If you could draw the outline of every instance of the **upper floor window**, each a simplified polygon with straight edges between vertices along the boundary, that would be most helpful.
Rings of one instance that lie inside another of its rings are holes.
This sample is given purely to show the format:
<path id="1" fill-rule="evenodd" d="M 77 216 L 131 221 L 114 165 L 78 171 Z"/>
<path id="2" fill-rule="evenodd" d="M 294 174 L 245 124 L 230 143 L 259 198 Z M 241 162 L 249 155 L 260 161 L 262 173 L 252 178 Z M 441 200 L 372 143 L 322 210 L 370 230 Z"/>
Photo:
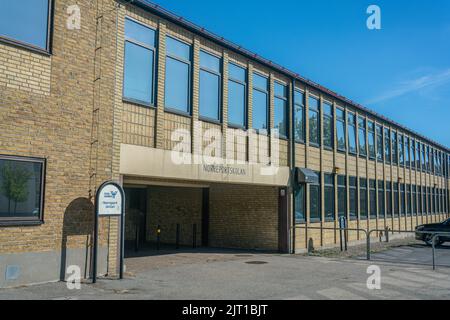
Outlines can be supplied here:
<path id="1" fill-rule="evenodd" d="M 156 36 L 154 30 L 132 20 L 127 18 L 125 21 L 125 45 L 124 68 L 124 79 L 123 94 L 124 98 L 133 101 L 147 105 L 154 105 L 154 80 L 155 40 Z"/>
<path id="2" fill-rule="evenodd" d="M 253 75 L 253 128 L 259 131 L 263 130 L 268 131 L 268 118 L 269 114 L 268 105 L 268 94 L 269 96 L 268 87 L 268 78 L 255 73 Z"/>
<path id="3" fill-rule="evenodd" d="M 345 119 L 345 111 L 339 108 L 336 108 L 336 125 L 337 145 L 337 149 L 340 151 L 346 151 L 346 140 Z"/>
<path id="4" fill-rule="evenodd" d="M 387 163 L 390 163 L 391 161 L 391 146 L 390 133 L 390 129 L 386 128 L 384 130 L 384 136 L 385 142 L 384 146 L 385 150 L 385 159 Z"/>
<path id="5" fill-rule="evenodd" d="M 358 119 L 358 130 L 359 150 L 359 155 L 365 157 L 367 156 L 367 152 L 366 135 L 366 121 L 364 117 L 359 116 Z"/>
<path id="6" fill-rule="evenodd" d="M 310 96 L 308 101 L 309 103 L 309 138 L 310 144 L 317 146 L 319 146 L 320 140 L 320 104 L 319 99 L 312 96 Z"/>
<path id="7" fill-rule="evenodd" d="M 394 131 L 391 132 L 392 148 L 392 161 L 394 164 L 398 164 L 398 137 L 396 132 Z"/>
<path id="8" fill-rule="evenodd" d="M 399 163 L 402 167 L 403 166 L 405 165 L 405 161 L 404 152 L 405 151 L 404 146 L 404 137 L 401 133 L 399 136 L 398 151 L 399 159 Z"/>
<path id="9" fill-rule="evenodd" d="M 277 129 L 280 137 L 284 138 L 288 138 L 288 123 L 287 92 L 287 86 L 277 82 L 275 82 L 274 87 L 274 129 Z"/>
<path id="10" fill-rule="evenodd" d="M 303 142 L 305 141 L 304 137 L 305 133 L 305 123 L 304 119 L 305 115 L 305 98 L 304 93 L 298 90 L 295 90 L 294 95 L 294 121 L 295 137 L 295 141 L 298 142 Z"/>
<path id="11" fill-rule="evenodd" d="M 353 154 L 357 154 L 356 139 L 356 115 L 352 114 L 353 113 L 348 113 L 347 129 L 348 133 L 347 132 L 348 138 L 348 144 L 349 152 Z"/>
<path id="12" fill-rule="evenodd" d="M 25 158 L 21 157 L 0 156 L 0 224 L 40 223 L 43 218 L 43 207 L 45 163 L 44 159 Z"/>
<path id="13" fill-rule="evenodd" d="M 369 155 L 370 159 L 375 159 L 376 154 L 375 143 L 375 126 L 374 122 L 370 121 L 368 121 L 368 145 Z"/>
<path id="14" fill-rule="evenodd" d="M 421 170 L 421 143 L 418 141 L 416 141 L 416 166 L 417 170 Z"/>
<path id="15" fill-rule="evenodd" d="M 430 147 L 428 146 L 426 146 L 425 153 L 426 158 L 425 160 L 426 166 L 425 170 L 429 172 L 430 170 Z"/>
<path id="16" fill-rule="evenodd" d="M 199 77 L 200 81 L 199 88 L 199 114 L 201 118 L 217 121 L 221 121 L 221 110 L 220 106 L 221 102 L 221 59 L 204 51 L 200 51 L 200 73 Z"/>
<path id="17" fill-rule="evenodd" d="M 376 154 L 377 160 L 382 162 L 384 158 L 384 154 L 383 149 L 384 151 L 383 144 L 383 127 L 380 125 L 376 125 Z"/>
<path id="18" fill-rule="evenodd" d="M 228 86 L 228 122 L 230 125 L 239 127 L 244 129 L 247 125 L 247 120 L 246 116 L 247 112 L 247 105 L 246 101 L 247 89 L 247 70 L 232 63 L 229 63 L 228 68 L 229 77 Z"/>
<path id="19" fill-rule="evenodd" d="M 165 108 L 170 109 L 184 113 L 189 115 L 190 111 L 191 69 L 191 46 L 185 43 L 168 36 L 166 38 L 166 62 L 165 85 Z"/>
<path id="20" fill-rule="evenodd" d="M 51 9 L 51 0 L 32 0 L 10 1 L 0 1 L 0 38 L 37 49 L 46 51 L 50 51 L 49 36 Z"/>
<path id="21" fill-rule="evenodd" d="M 427 161 L 426 163 L 425 148 L 426 148 L 424 144 L 422 142 L 421 146 L 422 164 L 422 171 L 426 171 L 426 165 Z"/>
<path id="22" fill-rule="evenodd" d="M 334 145 L 334 133 L 333 135 L 334 130 L 333 111 L 333 106 L 329 103 L 324 101 L 323 106 L 323 143 L 325 147 L 332 149 Z"/>
<path id="23" fill-rule="evenodd" d="M 410 142 L 410 164 L 413 170 L 414 168 L 415 170 L 416 162 L 416 154 L 415 147 L 416 149 L 415 142 L 411 137 Z"/>
<path id="24" fill-rule="evenodd" d="M 405 137 L 405 165 L 409 167 L 410 165 L 411 152 L 409 151 L 411 150 L 410 147 L 411 141 L 409 137 Z"/>

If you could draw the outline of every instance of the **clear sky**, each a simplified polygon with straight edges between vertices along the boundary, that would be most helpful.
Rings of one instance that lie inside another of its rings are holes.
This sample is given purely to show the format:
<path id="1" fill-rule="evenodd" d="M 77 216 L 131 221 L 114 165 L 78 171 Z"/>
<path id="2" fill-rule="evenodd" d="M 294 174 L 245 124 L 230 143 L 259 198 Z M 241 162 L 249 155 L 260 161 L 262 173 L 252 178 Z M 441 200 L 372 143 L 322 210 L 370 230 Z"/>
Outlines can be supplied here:
<path id="1" fill-rule="evenodd" d="M 371 0 L 239 0 L 152 0 L 165 8 L 221 36 L 324 86 L 438 142 L 450 147 L 450 0 Z M 366 25 L 368 5 L 377 4 L 381 9 L 381 30 L 369 30 Z"/>

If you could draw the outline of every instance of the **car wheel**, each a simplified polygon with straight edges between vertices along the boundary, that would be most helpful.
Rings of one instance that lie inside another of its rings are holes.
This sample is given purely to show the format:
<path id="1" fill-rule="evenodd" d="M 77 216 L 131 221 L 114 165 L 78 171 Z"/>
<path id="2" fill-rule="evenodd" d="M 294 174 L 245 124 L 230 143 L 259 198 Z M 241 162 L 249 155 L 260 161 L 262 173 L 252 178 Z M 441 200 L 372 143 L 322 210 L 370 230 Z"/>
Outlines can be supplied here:
<path id="1" fill-rule="evenodd" d="M 425 240 L 424 240 L 425 242 L 428 246 L 432 246 L 433 235 L 430 234 L 425 236 Z M 438 236 L 435 240 L 435 246 L 438 246 L 443 244 L 444 242 L 439 240 L 439 238 Z"/>

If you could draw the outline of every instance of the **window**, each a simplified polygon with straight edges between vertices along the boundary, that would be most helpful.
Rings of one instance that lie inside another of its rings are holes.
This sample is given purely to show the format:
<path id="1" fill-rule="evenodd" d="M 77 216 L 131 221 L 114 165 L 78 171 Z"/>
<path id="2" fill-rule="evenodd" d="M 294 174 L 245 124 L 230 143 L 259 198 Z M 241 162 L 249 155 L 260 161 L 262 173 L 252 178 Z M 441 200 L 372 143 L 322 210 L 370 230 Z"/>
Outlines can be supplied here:
<path id="1" fill-rule="evenodd" d="M 376 219 L 377 215 L 377 202 L 376 195 L 377 197 L 376 185 L 376 181 L 371 179 L 369 181 L 369 207 L 370 211 L 369 213 L 371 218 Z"/>
<path id="2" fill-rule="evenodd" d="M 329 103 L 324 101 L 323 106 L 323 141 L 324 147 L 328 148 L 333 149 L 334 145 L 334 132 L 333 134 L 334 129 L 333 112 L 333 106 Z"/>
<path id="3" fill-rule="evenodd" d="M 320 108 L 319 101 L 317 98 L 310 96 L 309 99 L 309 138 L 310 144 L 315 146 L 319 146 L 320 136 L 320 124 L 319 120 Z"/>
<path id="4" fill-rule="evenodd" d="M 386 182 L 386 209 L 387 217 L 392 217 L 393 212 L 392 201 L 393 194 L 392 191 L 392 183 L 390 182 Z"/>
<path id="5" fill-rule="evenodd" d="M 399 137 L 398 149 L 399 163 L 402 167 L 403 166 L 405 165 L 404 150 L 404 136 L 400 134 Z"/>
<path id="6" fill-rule="evenodd" d="M 369 155 L 370 159 L 375 159 L 376 154 L 375 143 L 375 126 L 374 122 L 370 121 L 368 121 L 368 145 Z"/>
<path id="7" fill-rule="evenodd" d="M 416 166 L 416 149 L 415 142 L 412 138 L 410 141 L 410 163 L 413 170 L 415 170 Z"/>
<path id="8" fill-rule="evenodd" d="M 154 106 L 154 101 L 155 47 L 155 31 L 145 26 L 130 19 L 125 18 L 125 46 L 124 69 L 124 80 L 123 95 L 125 99 L 150 106 Z"/>
<path id="9" fill-rule="evenodd" d="M 309 186 L 310 190 L 310 221 L 314 222 L 318 222 L 321 221 L 321 205 L 320 184 L 320 174 L 321 173 L 317 172 L 316 173 L 319 177 L 319 184 L 312 184 Z"/>
<path id="10" fill-rule="evenodd" d="M 384 129 L 385 145 L 384 143 L 385 152 L 385 158 L 387 163 L 390 163 L 391 161 L 391 146 L 390 133 L 390 129 L 386 128 Z"/>
<path id="11" fill-rule="evenodd" d="M 407 216 L 411 214 L 411 203 L 412 199 L 411 192 L 411 185 L 409 184 L 407 185 L 406 186 L 406 200 L 405 209 L 405 213 Z"/>
<path id="12" fill-rule="evenodd" d="M 346 176 L 339 175 L 337 179 L 338 181 L 338 216 L 341 217 L 347 217 L 347 191 L 346 180 Z"/>
<path id="13" fill-rule="evenodd" d="M 253 128 L 258 131 L 263 131 L 268 132 L 268 79 L 258 74 L 254 73 L 253 78 Z"/>
<path id="14" fill-rule="evenodd" d="M 420 142 L 416 141 L 416 168 L 417 170 L 421 170 L 421 146 Z"/>
<path id="15" fill-rule="evenodd" d="M 424 186 L 422 186 L 422 215 L 426 215 L 428 214 L 427 197 L 427 188 Z"/>
<path id="16" fill-rule="evenodd" d="M 409 137 L 405 137 L 405 165 L 409 168 L 411 164 L 410 163 L 411 152 L 410 151 L 410 144 L 411 142 Z"/>
<path id="17" fill-rule="evenodd" d="M 305 100 L 304 93 L 298 90 L 295 90 L 294 95 L 294 115 L 295 137 L 295 141 L 298 142 L 304 142 L 305 140 L 305 124 L 304 120 L 305 116 Z"/>
<path id="18" fill-rule="evenodd" d="M 384 218 L 385 216 L 385 201 L 384 186 L 384 182 L 382 181 L 378 181 L 378 215 L 380 218 Z"/>
<path id="19" fill-rule="evenodd" d="M 279 83 L 275 81 L 274 88 L 274 129 L 278 130 L 280 137 L 284 138 L 288 138 L 288 119 L 287 96 L 287 86 Z"/>
<path id="20" fill-rule="evenodd" d="M 399 184 L 397 183 L 393 183 L 393 192 L 394 198 L 393 202 L 394 206 L 393 214 L 396 216 L 398 216 L 400 212 L 399 203 Z"/>
<path id="21" fill-rule="evenodd" d="M 424 190 L 422 186 L 418 186 L 418 213 L 421 215 L 423 215 L 424 211 L 425 198 L 424 195 Z"/>
<path id="22" fill-rule="evenodd" d="M 425 171 L 429 172 L 430 170 L 430 147 L 428 146 L 426 146 L 425 153 L 425 162 L 426 164 Z"/>
<path id="23" fill-rule="evenodd" d="M 26 158 L 20 157 L 0 156 L 0 224 L 15 224 L 38 223 L 42 222 L 43 216 L 43 207 L 45 164 L 45 159 Z"/>
<path id="24" fill-rule="evenodd" d="M 337 107 L 336 112 L 336 124 L 337 144 L 337 150 L 345 152 L 346 150 L 346 140 L 345 119 L 345 111 Z"/>
<path id="25" fill-rule="evenodd" d="M 391 160 L 393 164 L 398 164 L 398 140 L 397 133 L 393 131 L 391 132 L 392 148 L 392 160 Z"/>
<path id="26" fill-rule="evenodd" d="M 367 215 L 368 210 L 367 191 L 367 179 L 363 178 L 360 178 L 360 219 L 367 219 L 368 213 Z"/>
<path id="27" fill-rule="evenodd" d="M 247 97 L 246 99 L 247 91 L 247 70 L 236 65 L 232 63 L 229 63 L 228 68 L 229 77 L 228 84 L 228 121 L 229 125 L 244 129 L 247 127 Z"/>
<path id="28" fill-rule="evenodd" d="M 417 187 L 418 186 L 414 185 L 412 187 L 412 203 L 411 212 L 413 216 L 416 216 L 418 212 L 417 209 Z"/>
<path id="29" fill-rule="evenodd" d="M 357 178 L 355 177 L 350 177 L 349 180 L 349 201 L 350 205 L 349 210 L 350 220 L 354 220 L 357 219 L 357 206 L 358 202 L 357 187 Z"/>
<path id="30" fill-rule="evenodd" d="M 324 174 L 324 186 L 325 216 L 325 220 L 328 221 L 334 221 L 335 219 L 335 202 L 334 181 L 334 175 L 332 174 Z"/>
<path id="31" fill-rule="evenodd" d="M 23 0 L 19 1 L 0 1 L 0 37 L 7 41 L 31 47 L 39 50 L 50 51 L 49 33 L 51 16 L 51 7 L 52 1 L 48 0 Z"/>
<path id="32" fill-rule="evenodd" d="M 364 117 L 359 116 L 358 119 L 358 130 L 359 150 L 359 155 L 366 158 L 367 154 L 366 133 L 366 121 Z"/>
<path id="33" fill-rule="evenodd" d="M 216 121 L 221 121 L 221 115 L 221 59 L 204 51 L 200 51 L 200 73 L 199 77 L 200 81 L 199 88 L 199 116 L 204 119 Z"/>
<path id="34" fill-rule="evenodd" d="M 190 114 L 190 90 L 191 68 L 191 46 L 168 36 L 166 38 L 166 49 L 167 53 L 166 60 L 165 87 L 165 107 L 166 109 L 178 111 L 186 114 Z"/>
<path id="35" fill-rule="evenodd" d="M 383 129 L 381 125 L 376 125 L 376 140 L 377 156 L 377 160 L 383 163 L 384 155 L 383 149 L 384 151 L 383 144 Z"/>
<path id="36" fill-rule="evenodd" d="M 353 154 L 357 154 L 356 139 L 356 117 L 354 114 L 348 113 L 347 129 L 348 131 L 348 144 L 349 152 Z"/>
<path id="37" fill-rule="evenodd" d="M 421 146 L 422 162 L 422 171 L 426 171 L 426 163 L 425 150 L 425 146 L 422 142 Z"/>
<path id="38" fill-rule="evenodd" d="M 296 223 L 303 223 L 306 221 L 305 210 L 305 185 L 303 184 L 299 184 L 301 185 L 298 185 L 295 191 L 295 217 Z"/>
<path id="39" fill-rule="evenodd" d="M 400 214 L 401 216 L 405 216 L 406 204 L 406 185 L 404 184 L 400 184 L 400 197 L 401 201 L 400 206 L 401 207 Z"/>

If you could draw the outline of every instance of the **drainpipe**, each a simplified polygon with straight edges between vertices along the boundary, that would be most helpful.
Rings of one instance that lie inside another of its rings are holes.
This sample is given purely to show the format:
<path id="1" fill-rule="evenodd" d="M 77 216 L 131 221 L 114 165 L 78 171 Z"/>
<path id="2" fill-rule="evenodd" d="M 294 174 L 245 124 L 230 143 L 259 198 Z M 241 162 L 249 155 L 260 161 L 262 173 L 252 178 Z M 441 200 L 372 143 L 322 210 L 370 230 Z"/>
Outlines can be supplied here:
<path id="1" fill-rule="evenodd" d="M 291 120 L 292 118 L 291 127 L 291 136 L 289 140 L 291 145 L 291 156 L 290 167 L 291 175 L 290 173 L 291 184 L 290 188 L 292 193 L 292 215 L 291 238 L 290 253 L 295 255 L 295 231 L 296 233 L 295 224 L 295 214 L 296 210 L 295 201 L 295 187 L 296 189 L 295 180 L 296 154 L 295 131 L 295 97 L 296 79 L 294 78 L 292 79 L 291 102 Z"/>

